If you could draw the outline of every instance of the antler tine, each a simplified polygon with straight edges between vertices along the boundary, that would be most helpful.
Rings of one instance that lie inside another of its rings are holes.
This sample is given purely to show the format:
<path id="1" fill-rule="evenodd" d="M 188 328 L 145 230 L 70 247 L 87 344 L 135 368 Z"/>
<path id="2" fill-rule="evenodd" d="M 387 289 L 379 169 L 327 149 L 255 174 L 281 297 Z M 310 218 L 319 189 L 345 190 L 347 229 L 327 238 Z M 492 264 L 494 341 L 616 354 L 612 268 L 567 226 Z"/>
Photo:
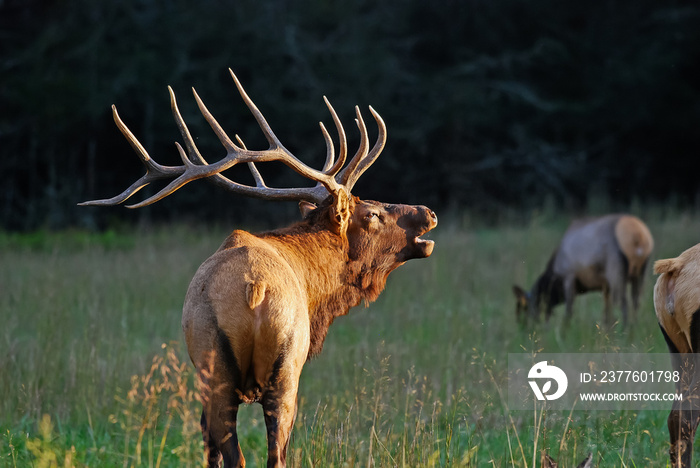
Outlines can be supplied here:
<path id="1" fill-rule="evenodd" d="M 229 67 L 229 71 L 240 94 L 243 100 L 255 118 L 264 134 L 270 146 L 270 149 L 283 148 L 284 147 L 274 133 L 266 120 L 258 108 L 247 94 L 233 71 Z"/>
<path id="2" fill-rule="evenodd" d="M 319 121 L 319 125 L 323 136 L 326 143 L 327 150 L 326 159 L 322 171 L 326 175 L 334 162 L 334 147 L 333 142 L 330 136 L 323 123 Z"/>
<path id="3" fill-rule="evenodd" d="M 377 140 L 371 151 L 364 157 L 350 174 L 344 184 L 347 190 L 351 191 L 353 187 L 359 178 L 377 159 L 383 150 L 386 143 L 387 137 L 386 124 L 378 113 L 369 105 L 369 109 L 377 124 L 378 128 L 378 135 Z"/>
<path id="4" fill-rule="evenodd" d="M 365 157 L 367 154 L 369 145 L 368 142 L 368 135 L 366 127 L 360 111 L 359 107 L 355 105 L 356 117 L 355 121 L 360 133 L 360 146 L 348 165 L 340 172 L 339 176 L 341 185 L 347 187 L 349 192 L 351 187 L 348 182 L 360 163 Z"/>
<path id="5" fill-rule="evenodd" d="M 217 135 L 220 141 L 228 153 L 235 153 L 241 149 L 246 150 L 248 149 L 238 134 L 234 135 L 238 143 L 238 147 L 233 143 L 218 122 L 208 110 L 199 96 L 193 87 L 192 91 L 196 101 L 200 110 L 211 127 Z M 221 182 L 227 187 L 232 190 L 239 190 L 243 187 L 252 188 L 235 182 L 219 173 L 213 176 L 213 180 Z M 253 162 L 247 162 L 249 169 L 256 183 L 256 187 L 261 188 L 267 188 L 263 180 L 261 175 Z M 208 165 L 208 163 L 198 151 L 196 154 L 199 164 L 204 165 Z"/>
<path id="6" fill-rule="evenodd" d="M 253 162 L 248 162 L 247 164 L 252 175 L 256 183 L 256 187 L 267 187 L 260 173 L 257 168 Z M 247 151 L 247 147 L 238 134 L 235 135 L 236 140 L 241 148 Z"/>
<path id="7" fill-rule="evenodd" d="M 338 159 L 332 168 L 324 166 L 324 172 L 334 176 L 338 173 L 345 163 L 347 155 L 347 143 L 345 131 L 339 118 L 326 96 L 323 96 L 324 100 L 331 114 L 338 133 L 339 141 L 339 150 Z M 327 160 L 326 165 L 333 164 Z"/>
<path id="8" fill-rule="evenodd" d="M 169 177 L 178 176 L 184 172 L 184 168 L 180 167 L 162 166 L 152 159 L 139 141 L 120 118 L 115 105 L 112 105 L 113 118 L 118 128 L 125 137 L 146 167 L 146 174 L 140 178 L 122 193 L 112 198 L 88 201 L 77 204 L 83 206 L 107 206 L 119 204 L 123 202 L 144 187 L 153 181 Z"/>

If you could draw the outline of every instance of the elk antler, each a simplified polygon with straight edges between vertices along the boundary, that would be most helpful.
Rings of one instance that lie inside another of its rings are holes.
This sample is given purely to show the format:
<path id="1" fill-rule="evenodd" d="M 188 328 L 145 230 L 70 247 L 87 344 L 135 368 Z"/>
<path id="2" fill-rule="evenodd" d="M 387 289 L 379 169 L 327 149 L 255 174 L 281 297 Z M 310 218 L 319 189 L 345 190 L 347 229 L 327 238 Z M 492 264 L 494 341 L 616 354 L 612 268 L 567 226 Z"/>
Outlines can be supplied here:
<path id="1" fill-rule="evenodd" d="M 337 196 L 342 191 L 349 193 L 361 175 L 378 157 L 386 143 L 386 127 L 382 119 L 371 106 L 369 108 L 379 128 L 379 135 L 373 149 L 368 152 L 368 134 L 359 109 L 355 106 L 357 123 L 361 137 L 360 147 L 348 165 L 341 171 L 346 159 L 347 145 L 344 129 L 334 109 L 324 96 L 324 100 L 331 114 L 339 136 L 339 156 L 335 161 L 333 141 L 322 122 L 320 126 L 327 148 L 326 160 L 322 170 L 316 170 L 303 163 L 282 145 L 259 110 L 249 97 L 233 72 L 229 70 L 240 94 L 261 128 L 269 144 L 268 150 L 249 151 L 236 134 L 237 145 L 230 139 L 193 89 L 193 93 L 201 112 L 227 151 L 226 157 L 211 165 L 202 157 L 178 109 L 173 89 L 168 87 L 173 115 L 184 140 L 185 150 L 180 144 L 175 143 L 184 165 L 180 166 L 162 166 L 152 159 L 138 140 L 120 118 L 114 105 L 112 107 L 115 123 L 146 167 L 146 173 L 123 192 L 113 198 L 83 202 L 78 205 L 115 205 L 123 202 L 149 183 L 161 179 L 173 179 L 168 185 L 154 195 L 139 203 L 126 207 L 137 208 L 151 204 L 171 194 L 189 182 L 197 179 L 210 177 L 212 181 L 234 192 L 265 199 L 290 200 L 305 200 L 318 203 L 327 197 L 329 193 Z M 301 175 L 318 183 L 314 187 L 302 188 L 275 188 L 267 187 L 256 167 L 255 162 L 280 161 Z M 240 184 L 220 174 L 238 163 L 247 163 L 255 181 L 255 186 Z"/>

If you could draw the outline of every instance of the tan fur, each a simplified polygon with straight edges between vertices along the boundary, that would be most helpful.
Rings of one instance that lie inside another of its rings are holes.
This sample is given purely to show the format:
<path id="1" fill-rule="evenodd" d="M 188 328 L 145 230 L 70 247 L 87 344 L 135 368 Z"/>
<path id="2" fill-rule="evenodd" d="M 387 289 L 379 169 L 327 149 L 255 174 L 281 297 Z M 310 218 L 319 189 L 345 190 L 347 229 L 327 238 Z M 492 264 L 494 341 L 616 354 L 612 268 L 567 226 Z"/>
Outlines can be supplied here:
<path id="1" fill-rule="evenodd" d="M 222 408 L 236 409 L 239 403 L 262 402 L 265 414 L 276 414 L 276 439 L 284 453 L 296 411 L 296 398 L 300 373 L 305 362 L 321 350 L 328 328 L 334 319 L 362 301 L 371 302 L 380 294 L 389 273 L 409 259 L 427 257 L 432 251 L 432 242 L 417 239 L 436 225 L 437 219 L 428 208 L 403 205 L 390 205 L 351 198 L 337 204 L 331 199 L 319 208 L 306 204 L 300 208 L 306 213 L 306 220 L 287 228 L 255 235 L 244 231 L 234 231 L 224 242 L 218 251 L 202 264 L 191 282 L 184 304 L 182 324 L 190 356 L 201 375 L 206 375 L 205 415 L 210 424 L 208 432 L 222 452 L 232 448 L 223 442 L 235 421 L 235 413 L 227 414 Z M 279 452 L 275 457 L 284 465 L 284 454 Z"/>
<path id="2" fill-rule="evenodd" d="M 693 315 L 700 307 L 700 244 L 685 250 L 678 258 L 659 260 L 654 263 L 654 272 L 659 275 L 654 290 L 654 304 L 658 321 L 680 353 L 699 351 L 692 349 L 690 333 L 690 326 Z"/>
<path id="3" fill-rule="evenodd" d="M 698 373 L 697 344 L 700 337 L 692 335 L 698 333 L 697 328 L 693 326 L 693 318 L 700 307 L 700 243 L 683 252 L 678 257 L 655 261 L 654 272 L 659 275 L 654 288 L 654 304 L 658 322 L 665 334 L 675 372 L 679 372 L 680 378 L 676 385 L 676 391 L 684 397 L 683 401 L 674 401 L 668 420 L 670 443 L 669 453 L 672 467 L 677 468 L 691 468 L 692 464 L 693 444 L 699 420 L 697 416 L 700 411 L 700 371 Z"/>
<path id="4" fill-rule="evenodd" d="M 261 282 L 254 282 L 252 283 L 248 283 L 246 287 L 246 298 L 248 305 L 250 309 L 255 309 L 260 306 L 265 298 L 265 294 L 266 290 L 265 283 Z"/>
<path id="5" fill-rule="evenodd" d="M 622 215 L 615 226 L 615 235 L 620 249 L 628 260 L 628 275 L 633 276 L 638 275 L 645 264 L 653 249 L 654 245 L 653 238 L 648 228 L 639 218 L 628 215 Z"/>

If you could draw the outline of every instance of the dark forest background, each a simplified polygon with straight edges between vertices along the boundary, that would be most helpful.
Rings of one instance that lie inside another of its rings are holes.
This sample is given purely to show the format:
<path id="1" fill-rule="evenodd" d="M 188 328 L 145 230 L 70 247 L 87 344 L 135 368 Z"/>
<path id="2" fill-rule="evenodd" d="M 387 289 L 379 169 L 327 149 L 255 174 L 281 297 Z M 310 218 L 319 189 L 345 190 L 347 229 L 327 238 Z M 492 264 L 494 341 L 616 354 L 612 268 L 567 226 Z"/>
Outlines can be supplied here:
<path id="1" fill-rule="evenodd" d="M 77 207 L 78 201 L 115 196 L 143 174 L 142 166 L 112 121 L 110 106 L 116 104 L 121 116 L 158 162 L 172 164 L 180 162 L 173 142 L 180 139 L 170 111 L 166 85 L 174 88 L 185 118 L 210 163 L 225 153 L 201 116 L 189 90 L 193 86 L 230 135 L 240 134 L 251 149 L 265 148 L 264 139 L 238 94 L 226 68 L 232 67 L 283 143 L 302 160 L 319 168 L 326 150 L 317 121 L 333 126 L 321 96 L 327 95 L 343 120 L 353 153 L 357 145 L 352 106 L 360 105 L 373 138 L 377 131 L 366 106 L 371 104 L 387 121 L 389 137 L 385 152 L 354 188 L 358 196 L 392 202 L 423 203 L 439 210 L 467 210 L 487 216 L 505 209 L 525 212 L 551 201 L 564 210 L 582 209 L 593 194 L 623 205 L 635 200 L 697 206 L 700 136 L 700 6 L 697 2 L 620 0 L 573 2 L 557 0 L 370 1 L 286 0 L 138 0 L 0 0 L 0 228 L 15 230 L 69 227 L 103 227 L 114 223 L 175 219 L 269 223 L 294 209 L 293 204 L 256 201 L 224 192 L 205 181 L 194 182 L 168 199 L 145 209 Z M 264 167 L 270 185 L 298 184 L 286 168 Z"/>

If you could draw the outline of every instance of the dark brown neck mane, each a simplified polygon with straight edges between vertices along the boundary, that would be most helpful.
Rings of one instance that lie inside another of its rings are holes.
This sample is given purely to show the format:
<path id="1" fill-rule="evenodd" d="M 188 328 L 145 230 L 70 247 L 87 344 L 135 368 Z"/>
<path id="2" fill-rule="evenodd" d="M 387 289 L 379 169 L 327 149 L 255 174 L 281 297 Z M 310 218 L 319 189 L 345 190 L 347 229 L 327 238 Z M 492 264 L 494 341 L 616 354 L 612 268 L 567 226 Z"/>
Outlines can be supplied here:
<path id="1" fill-rule="evenodd" d="M 531 300 L 535 301 L 534 304 L 537 311 L 543 306 L 552 307 L 558 305 L 564 301 L 563 287 L 561 279 L 556 277 L 553 270 L 554 260 L 557 252 L 555 251 L 548 262 L 545 271 L 538 277 L 531 290 L 530 294 Z"/>

